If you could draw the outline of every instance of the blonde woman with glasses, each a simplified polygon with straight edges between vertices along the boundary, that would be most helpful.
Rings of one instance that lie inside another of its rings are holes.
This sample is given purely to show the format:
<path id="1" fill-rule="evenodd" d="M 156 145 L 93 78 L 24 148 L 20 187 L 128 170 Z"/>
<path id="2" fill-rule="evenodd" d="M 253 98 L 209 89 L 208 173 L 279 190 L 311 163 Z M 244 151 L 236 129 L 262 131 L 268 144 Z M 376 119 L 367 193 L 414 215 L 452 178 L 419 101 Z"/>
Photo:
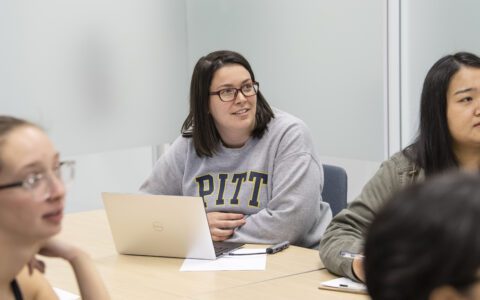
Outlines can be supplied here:
<path id="1" fill-rule="evenodd" d="M 44 132 L 37 126 L 27 121 L 7 116 L 0 116 L 0 281 L 0 299 L 5 300 L 16 299 L 57 299 L 56 294 L 41 273 L 34 268 L 29 267 L 32 262 L 39 262 L 34 258 L 37 254 L 65 259 L 70 263 L 76 275 L 82 299 L 109 299 L 108 294 L 88 255 L 76 247 L 51 237 L 60 232 L 65 199 L 65 183 L 73 178 L 73 161 L 60 161 L 60 155 Z"/>

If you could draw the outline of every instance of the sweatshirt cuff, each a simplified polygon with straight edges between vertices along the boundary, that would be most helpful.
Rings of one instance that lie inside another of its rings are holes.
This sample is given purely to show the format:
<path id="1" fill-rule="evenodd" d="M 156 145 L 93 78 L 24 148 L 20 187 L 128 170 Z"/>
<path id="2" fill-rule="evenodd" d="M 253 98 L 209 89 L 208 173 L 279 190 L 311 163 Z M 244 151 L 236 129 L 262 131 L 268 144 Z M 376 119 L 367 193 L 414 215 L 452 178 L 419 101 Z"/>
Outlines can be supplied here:
<path id="1" fill-rule="evenodd" d="M 341 269 L 345 276 L 353 280 L 359 282 L 363 282 L 354 274 L 353 269 L 353 260 L 349 258 L 342 258 L 341 265 Z M 348 249 L 342 249 L 348 251 L 352 253 L 362 253 L 363 249 L 363 246 L 361 242 L 360 242 L 352 244 Z"/>

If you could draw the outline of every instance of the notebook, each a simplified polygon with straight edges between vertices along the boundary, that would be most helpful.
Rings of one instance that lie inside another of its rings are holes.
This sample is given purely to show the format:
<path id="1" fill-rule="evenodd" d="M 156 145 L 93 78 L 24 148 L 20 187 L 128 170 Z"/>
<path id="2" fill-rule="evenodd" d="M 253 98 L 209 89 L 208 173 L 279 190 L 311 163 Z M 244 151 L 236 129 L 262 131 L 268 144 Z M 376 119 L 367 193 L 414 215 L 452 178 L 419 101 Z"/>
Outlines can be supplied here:
<path id="1" fill-rule="evenodd" d="M 244 245 L 240 243 L 220 242 L 212 242 L 202 197 L 154 195 L 143 194 L 101 193 L 117 252 L 122 254 L 203 259 L 214 259 Z"/>

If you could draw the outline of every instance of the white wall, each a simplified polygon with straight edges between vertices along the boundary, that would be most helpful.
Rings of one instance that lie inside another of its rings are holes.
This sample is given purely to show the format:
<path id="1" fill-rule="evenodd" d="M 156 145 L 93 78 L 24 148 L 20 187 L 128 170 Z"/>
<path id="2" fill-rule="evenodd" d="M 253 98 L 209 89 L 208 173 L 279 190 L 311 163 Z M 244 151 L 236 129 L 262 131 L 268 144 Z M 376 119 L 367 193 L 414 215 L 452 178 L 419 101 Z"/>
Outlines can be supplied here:
<path id="1" fill-rule="evenodd" d="M 98 153 L 77 155 L 67 157 L 67 159 L 73 159 L 76 163 L 76 179 L 67 188 L 66 212 L 97 209 L 103 206 L 101 195 L 102 192 L 123 192 L 127 193 L 136 192 L 140 186 L 150 173 L 152 165 L 151 152 L 151 146 L 145 146 Z"/>
<path id="2" fill-rule="evenodd" d="M 312 131 L 317 148 L 325 163 L 337 164 L 345 168 L 349 175 L 349 200 L 357 195 L 364 184 L 376 170 L 380 162 L 386 158 L 385 133 L 387 129 L 384 118 L 386 54 L 386 2 L 382 0 L 361 1 L 353 0 L 332 1 L 306 0 L 301 1 L 281 0 L 245 0 L 241 2 L 218 0 L 187 0 L 189 71 L 199 58 L 213 50 L 228 49 L 242 53 L 251 64 L 264 95 L 271 105 L 292 113 L 305 121 Z"/>
<path id="3" fill-rule="evenodd" d="M 467 51 L 480 55 L 480 41 L 479 37 L 480 19 L 477 14 L 480 10 L 480 2 L 473 0 L 459 0 L 455 1 L 447 0 L 403 0 L 401 4 L 401 91 L 402 140 L 402 147 L 409 146 L 417 132 L 421 90 L 424 79 L 430 67 L 442 56 L 460 51 Z"/>
<path id="4" fill-rule="evenodd" d="M 241 52 L 251 62 L 264 94 L 272 105 L 290 112 L 306 121 L 314 134 L 315 143 L 324 162 L 344 166 L 349 174 L 349 199 L 355 197 L 386 156 L 388 112 L 386 105 L 387 2 L 382 0 L 359 1 L 355 0 L 245 0 L 241 2 L 220 0 L 57 0 L 32 1 L 5 0 L 0 2 L 0 112 L 27 118 L 43 125 L 63 154 L 78 160 L 78 177 L 72 189 L 69 211 L 99 207 L 99 193 L 103 190 L 134 191 L 151 170 L 151 152 L 149 146 L 171 142 L 179 133 L 179 129 L 187 113 L 189 81 L 194 64 L 200 56 L 219 49 L 231 49 Z M 420 1 L 401 0 L 401 85 L 402 147 L 408 143 L 415 130 L 420 87 L 428 67 L 443 54 L 458 50 L 480 51 L 480 44 L 474 33 L 479 26 L 475 13 L 480 6 L 474 1 L 424 0 Z"/>
<path id="5" fill-rule="evenodd" d="M 170 0 L 2 0 L 0 4 L 0 114 L 10 114 L 26 118 L 38 123 L 45 128 L 64 157 L 77 159 L 77 177 L 69 193 L 66 211 L 91 209 L 101 207 L 100 191 L 135 191 L 151 171 L 151 145 L 161 144 L 172 141 L 177 135 L 187 111 L 188 78 L 187 63 L 186 7 L 184 1 Z"/>
<path id="6" fill-rule="evenodd" d="M 165 0 L 65 0 L 25 1 L 5 0 L 0 3 L 0 65 L 7 66 L 0 69 L 0 111 L 32 120 L 44 126 L 64 156 L 76 158 L 78 167 L 77 180 L 71 190 L 67 210 L 80 210 L 100 207 L 99 194 L 102 190 L 134 190 L 150 171 L 148 146 L 171 142 L 178 134 L 182 122 L 187 113 L 189 80 L 194 63 L 202 55 L 214 50 L 229 48 L 243 53 L 251 62 L 264 93 L 271 104 L 303 118 L 311 128 L 319 151 L 325 163 L 336 163 L 346 168 L 350 176 L 350 194 L 355 195 L 369 176 L 365 174 L 365 167 L 372 174 L 385 155 L 384 95 L 385 43 L 385 3 L 381 0 L 361 2 L 355 0 L 329 1 L 248 0 L 241 2 L 214 0 L 191 1 Z"/>
<path id="7" fill-rule="evenodd" d="M 0 3 L 0 12 L 6 19 L 0 19 L 0 52 L 0 111 L 5 114 L 12 114 L 30 119 L 44 126 L 62 153 L 73 155 L 164 143 L 172 140 L 180 130 L 170 130 L 172 125 L 181 123 L 187 110 L 187 89 L 188 81 L 186 55 L 186 10 L 184 1 L 170 0 L 65 0 L 21 1 L 5 0 Z"/>
<path id="8" fill-rule="evenodd" d="M 244 0 L 241 5 L 235 1 L 213 0 L 187 0 L 189 66 L 191 71 L 198 58 L 214 50 L 225 49 L 235 50 L 245 55 L 251 64 L 264 95 L 271 104 L 298 116 L 307 122 L 314 134 L 315 141 L 321 154 L 331 156 L 373 161 L 385 159 L 383 105 L 384 101 L 385 23 L 386 6 L 383 0 L 360 1 L 354 0 L 331 1 L 305 0 L 301 1 L 281 0 Z"/>
<path id="9" fill-rule="evenodd" d="M 443 55 L 462 50 L 480 53 L 480 41 L 477 37 L 480 21 L 476 14 L 480 7 L 477 0 L 388 0 L 359 1 L 355 0 L 245 0 L 241 2 L 220 0 L 2 0 L 0 4 L 0 113 L 25 117 L 44 126 L 64 156 L 77 159 L 78 175 L 70 194 L 67 210 L 81 210 L 100 207 L 100 191 L 134 191 L 151 170 L 152 152 L 150 146 L 171 142 L 179 133 L 179 129 L 187 113 L 189 81 L 194 64 L 200 56 L 217 49 L 232 49 L 243 53 L 251 63 L 267 99 L 272 105 L 290 112 L 305 120 L 312 130 L 323 163 L 336 164 L 346 168 L 349 176 L 349 200 L 356 196 L 387 154 L 387 133 L 388 115 L 386 83 L 388 67 L 386 63 L 387 45 L 399 45 L 399 71 L 401 147 L 410 143 L 418 125 L 418 110 L 421 87 L 428 68 Z M 391 34 L 387 43 L 387 21 L 398 13 L 400 21 L 399 41 Z M 390 14 L 387 20 L 387 3 Z"/>

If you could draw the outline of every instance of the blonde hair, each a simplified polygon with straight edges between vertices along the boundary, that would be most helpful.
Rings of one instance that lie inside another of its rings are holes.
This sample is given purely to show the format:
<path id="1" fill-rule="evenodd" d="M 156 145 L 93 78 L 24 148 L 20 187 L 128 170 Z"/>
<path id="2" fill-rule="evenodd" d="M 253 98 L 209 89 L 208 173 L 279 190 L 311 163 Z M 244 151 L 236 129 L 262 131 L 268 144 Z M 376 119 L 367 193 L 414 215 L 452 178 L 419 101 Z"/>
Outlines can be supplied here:
<path id="1" fill-rule="evenodd" d="M 8 134 L 14 130 L 20 127 L 27 126 L 31 126 L 41 129 L 37 125 L 33 123 L 26 120 L 10 116 L 0 115 L 0 154 L 1 154 L 2 147 L 5 141 Z M 2 166 L 1 155 L 0 156 L 0 170 Z"/>

